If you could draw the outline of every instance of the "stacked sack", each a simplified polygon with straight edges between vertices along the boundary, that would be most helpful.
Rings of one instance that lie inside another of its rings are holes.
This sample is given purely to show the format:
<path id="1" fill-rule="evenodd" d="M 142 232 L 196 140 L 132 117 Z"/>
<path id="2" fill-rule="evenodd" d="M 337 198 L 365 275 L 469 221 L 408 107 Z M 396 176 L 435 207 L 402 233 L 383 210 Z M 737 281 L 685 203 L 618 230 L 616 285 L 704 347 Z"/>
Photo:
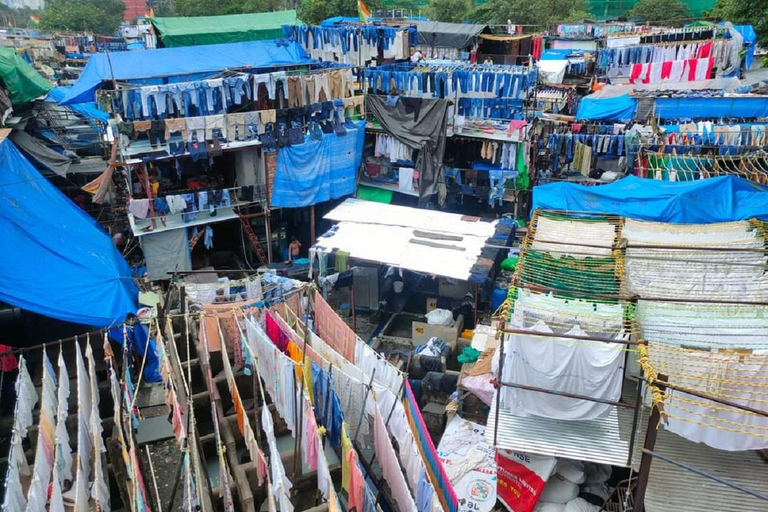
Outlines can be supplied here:
<path id="1" fill-rule="evenodd" d="M 558 459 L 555 474 L 547 481 L 534 512 L 595 512 L 599 511 L 603 502 L 609 498 L 613 490 L 606 485 L 612 473 L 611 466 L 565 459 Z"/>

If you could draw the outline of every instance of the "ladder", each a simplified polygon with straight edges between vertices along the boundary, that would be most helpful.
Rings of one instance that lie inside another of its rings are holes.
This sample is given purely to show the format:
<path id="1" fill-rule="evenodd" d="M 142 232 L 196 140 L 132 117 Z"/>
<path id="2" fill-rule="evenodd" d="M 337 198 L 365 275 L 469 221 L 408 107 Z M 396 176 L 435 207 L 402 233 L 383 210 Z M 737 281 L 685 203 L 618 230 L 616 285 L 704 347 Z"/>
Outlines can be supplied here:
<path id="1" fill-rule="evenodd" d="M 261 265 L 268 265 L 268 260 L 260 243 L 250 223 L 248 218 L 239 213 L 238 216 L 245 232 L 254 250 Z"/>
<path id="2" fill-rule="evenodd" d="M 189 240 L 189 245 L 190 251 L 192 251 L 198 242 L 203 236 L 205 232 L 205 229 L 201 229 L 200 231 Z"/>

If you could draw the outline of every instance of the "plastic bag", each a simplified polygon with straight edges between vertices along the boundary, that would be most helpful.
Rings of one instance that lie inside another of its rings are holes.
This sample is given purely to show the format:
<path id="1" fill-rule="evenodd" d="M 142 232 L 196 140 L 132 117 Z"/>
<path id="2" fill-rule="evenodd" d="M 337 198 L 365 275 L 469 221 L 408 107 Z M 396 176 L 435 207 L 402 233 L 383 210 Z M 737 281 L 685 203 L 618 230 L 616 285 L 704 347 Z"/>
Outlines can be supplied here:
<path id="1" fill-rule="evenodd" d="M 455 324 L 452 312 L 448 310 L 442 309 L 434 309 L 433 311 L 429 312 L 426 316 L 428 324 L 433 325 L 441 325 L 451 327 Z"/>

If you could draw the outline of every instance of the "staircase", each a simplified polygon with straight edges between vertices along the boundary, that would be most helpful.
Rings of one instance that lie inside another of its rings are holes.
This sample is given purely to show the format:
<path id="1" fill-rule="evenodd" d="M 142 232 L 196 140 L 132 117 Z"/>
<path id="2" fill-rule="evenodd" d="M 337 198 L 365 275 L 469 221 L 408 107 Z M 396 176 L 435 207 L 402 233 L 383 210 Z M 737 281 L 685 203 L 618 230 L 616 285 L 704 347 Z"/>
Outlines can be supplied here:
<path id="1" fill-rule="evenodd" d="M 267 257 L 252 227 L 248 218 L 239 213 L 238 216 L 245 232 L 254 250 L 259 261 L 260 265 L 267 265 L 268 261 Z"/>

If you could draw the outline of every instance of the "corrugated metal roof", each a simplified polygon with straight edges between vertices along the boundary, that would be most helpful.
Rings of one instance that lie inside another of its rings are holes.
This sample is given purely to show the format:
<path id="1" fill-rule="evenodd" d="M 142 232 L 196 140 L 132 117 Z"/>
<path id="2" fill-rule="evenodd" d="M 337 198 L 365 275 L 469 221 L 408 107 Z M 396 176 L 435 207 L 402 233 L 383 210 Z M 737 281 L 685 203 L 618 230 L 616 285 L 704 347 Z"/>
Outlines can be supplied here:
<path id="1" fill-rule="evenodd" d="M 510 412 L 501 410 L 499 414 L 497 444 L 499 448 L 521 451 L 536 454 L 555 456 L 625 467 L 628 466 L 629 450 L 629 440 L 632 428 L 633 410 L 614 408 L 608 418 L 585 421 L 565 421 L 542 418 L 526 418 L 514 416 Z M 495 397 L 489 415 L 485 435 L 487 442 L 494 444 L 496 401 Z M 635 393 L 624 391 L 627 398 Z"/>
<path id="2" fill-rule="evenodd" d="M 727 511 L 750 512 L 765 512 L 768 508 L 768 502 L 756 498 L 661 460 L 654 460 L 651 466 L 645 504 L 647 512 L 722 512 Z M 658 433 L 656 445 L 654 451 L 669 458 L 750 489 L 764 493 L 768 487 L 768 463 L 764 462 L 756 452 L 728 452 L 715 449 L 703 444 L 694 443 L 666 430 L 661 429 Z M 635 450 L 634 465 L 635 469 L 639 468 L 640 449 Z"/>

